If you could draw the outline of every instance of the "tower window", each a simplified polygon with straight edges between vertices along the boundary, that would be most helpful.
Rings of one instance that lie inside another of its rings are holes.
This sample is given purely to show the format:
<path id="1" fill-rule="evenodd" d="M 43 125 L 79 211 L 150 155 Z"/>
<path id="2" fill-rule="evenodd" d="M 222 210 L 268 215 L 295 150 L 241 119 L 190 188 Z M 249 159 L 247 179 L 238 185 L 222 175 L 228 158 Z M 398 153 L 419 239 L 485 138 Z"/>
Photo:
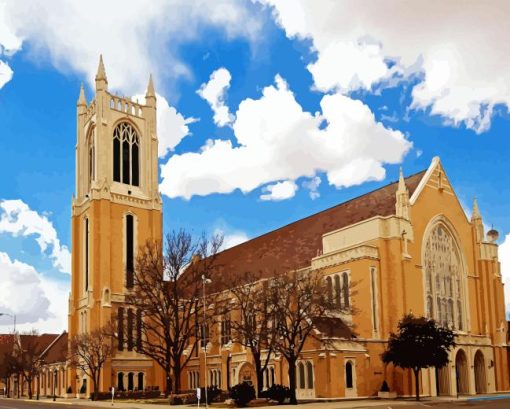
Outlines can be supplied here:
<path id="1" fill-rule="evenodd" d="M 118 344 L 118 349 L 119 351 L 123 351 L 124 347 L 124 308 L 119 306 L 118 310 L 117 323 Z"/>
<path id="2" fill-rule="evenodd" d="M 127 215 L 126 218 L 126 273 L 126 288 L 132 288 L 134 284 L 134 219 L 132 215 Z"/>
<path id="3" fill-rule="evenodd" d="M 139 186 L 139 138 L 135 129 L 128 122 L 122 122 L 116 126 L 113 135 L 113 181 L 120 182 L 130 185 Z"/>
<path id="4" fill-rule="evenodd" d="M 84 272 L 84 285 L 85 291 L 88 291 L 89 281 L 89 222 L 88 218 L 85 218 L 85 227 L 84 225 L 85 231 L 85 252 L 84 257 L 85 261 Z"/>
<path id="5" fill-rule="evenodd" d="M 93 180 L 95 180 L 95 151 L 94 142 L 95 130 L 93 127 L 88 134 L 87 140 L 88 158 L 88 162 L 87 187 L 89 191 Z"/>
<path id="6" fill-rule="evenodd" d="M 133 349 L 134 344 L 133 339 L 133 330 L 134 318 L 134 314 L 132 309 L 128 309 L 127 312 L 127 347 L 128 351 L 132 351 Z"/>

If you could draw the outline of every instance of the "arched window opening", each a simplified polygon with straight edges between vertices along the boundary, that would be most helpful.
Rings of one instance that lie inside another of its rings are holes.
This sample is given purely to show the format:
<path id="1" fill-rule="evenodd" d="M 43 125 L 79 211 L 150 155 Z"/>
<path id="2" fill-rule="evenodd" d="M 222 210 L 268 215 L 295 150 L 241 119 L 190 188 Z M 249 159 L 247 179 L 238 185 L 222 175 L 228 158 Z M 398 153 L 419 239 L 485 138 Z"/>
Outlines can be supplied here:
<path id="1" fill-rule="evenodd" d="M 313 389 L 314 385 L 313 370 L 313 366 L 311 362 L 309 360 L 306 364 L 307 374 L 307 385 L 308 389 Z"/>
<path id="2" fill-rule="evenodd" d="M 136 347 L 137 351 L 141 351 L 142 347 L 142 330 L 143 332 L 142 323 L 142 313 L 140 309 L 138 309 L 136 313 Z"/>
<path id="3" fill-rule="evenodd" d="M 275 371 L 273 367 L 271 367 L 270 370 L 270 375 L 271 385 L 272 387 L 275 383 Z"/>
<path id="4" fill-rule="evenodd" d="M 126 288 L 132 288 L 134 284 L 134 219 L 133 215 L 126 215 L 126 241 L 125 239 L 126 247 Z"/>
<path id="5" fill-rule="evenodd" d="M 345 378 L 346 388 L 353 388 L 353 370 L 352 363 L 349 361 L 348 361 L 345 366 Z"/>
<path id="6" fill-rule="evenodd" d="M 119 351 L 123 351 L 124 347 L 124 308 L 119 306 L 118 310 L 117 323 L 118 343 L 118 349 Z"/>
<path id="7" fill-rule="evenodd" d="M 113 141 L 113 175 L 114 181 L 130 185 L 139 186 L 139 138 L 135 129 L 128 122 L 122 122 L 114 128 Z"/>
<path id="8" fill-rule="evenodd" d="M 327 292 L 328 302 L 332 304 L 333 302 L 333 292 L 332 281 L 331 277 L 328 276 L 326 279 L 326 287 Z"/>
<path id="9" fill-rule="evenodd" d="M 343 289 L 343 296 L 344 308 L 346 308 L 346 309 L 350 307 L 349 290 L 349 277 L 347 272 L 342 273 Z"/>
<path id="10" fill-rule="evenodd" d="M 342 307 L 341 306 L 341 288 L 340 277 L 337 275 L 336 274 L 334 279 L 335 289 L 335 303 L 338 308 Z"/>
<path id="11" fill-rule="evenodd" d="M 134 389 L 134 373 L 130 372 L 128 375 L 128 389 L 129 391 L 133 391 Z"/>
<path id="12" fill-rule="evenodd" d="M 133 339 L 133 328 L 134 314 L 132 309 L 128 309 L 127 312 L 127 347 L 128 351 L 132 351 L 134 346 Z"/>
<path id="13" fill-rule="evenodd" d="M 138 390 L 143 391 L 144 389 L 144 376 L 143 372 L 139 372 L 138 375 Z"/>
<path id="14" fill-rule="evenodd" d="M 85 291 L 88 291 L 89 283 L 89 219 L 85 218 L 84 224 L 85 234 L 85 246 L 84 263 L 85 261 L 84 270 L 84 287 Z"/>
<path id="15" fill-rule="evenodd" d="M 122 391 L 124 391 L 125 387 L 124 386 L 124 374 L 123 372 L 119 372 L 117 375 L 117 390 Z"/>
<path id="16" fill-rule="evenodd" d="M 305 387 L 305 370 L 304 366 L 302 362 L 301 361 L 298 365 L 299 381 L 299 387 L 300 389 L 304 389 Z"/>
<path id="17" fill-rule="evenodd" d="M 442 326 L 463 330 L 463 324 L 462 320 L 464 307 L 463 301 L 463 265 L 458 244 L 448 228 L 443 223 L 437 223 L 431 230 L 425 241 L 424 256 L 423 260 L 425 279 L 425 298 L 428 317 L 435 319 Z"/>
<path id="18" fill-rule="evenodd" d="M 103 305 L 109 305 L 111 301 L 110 296 L 110 292 L 108 288 L 106 288 L 104 289 L 103 298 Z"/>

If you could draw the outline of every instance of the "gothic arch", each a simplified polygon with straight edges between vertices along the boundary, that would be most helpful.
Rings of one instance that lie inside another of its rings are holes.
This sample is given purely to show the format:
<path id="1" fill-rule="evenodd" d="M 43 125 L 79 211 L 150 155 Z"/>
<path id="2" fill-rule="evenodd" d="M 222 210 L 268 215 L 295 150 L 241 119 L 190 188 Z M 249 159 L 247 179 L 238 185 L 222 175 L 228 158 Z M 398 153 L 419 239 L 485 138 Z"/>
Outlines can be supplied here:
<path id="1" fill-rule="evenodd" d="M 467 263 L 461 245 L 460 237 L 451 222 L 443 215 L 437 215 L 429 221 L 423 235 L 421 256 L 422 260 L 424 305 L 425 315 L 435 319 L 440 325 L 448 326 L 461 331 L 466 331 L 469 327 L 469 314 L 467 278 Z"/>
<path id="2" fill-rule="evenodd" d="M 132 121 L 127 118 L 122 118 L 116 122 L 112 128 L 112 161 L 113 181 L 132 186 L 140 186 L 141 174 L 142 142 L 141 133 L 137 126 Z"/>
<path id="3" fill-rule="evenodd" d="M 482 394 L 487 393 L 487 379 L 485 362 L 484 355 L 480 349 L 475 353 L 474 360 L 474 368 L 475 384 L 475 388 L 476 394 Z"/>

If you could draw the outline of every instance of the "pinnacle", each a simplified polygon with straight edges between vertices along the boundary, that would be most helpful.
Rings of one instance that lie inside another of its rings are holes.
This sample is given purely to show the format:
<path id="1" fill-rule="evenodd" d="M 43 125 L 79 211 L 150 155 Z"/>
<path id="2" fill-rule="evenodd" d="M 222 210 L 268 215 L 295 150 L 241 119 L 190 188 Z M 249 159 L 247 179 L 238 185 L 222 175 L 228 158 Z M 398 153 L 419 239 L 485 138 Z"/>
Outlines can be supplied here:
<path id="1" fill-rule="evenodd" d="M 85 106 L 87 105 L 86 96 L 85 98 L 84 86 L 82 82 L 81 84 L 80 91 L 78 100 L 77 105 L 80 106 Z"/>
<path id="2" fill-rule="evenodd" d="M 150 74 L 149 80 L 146 93 L 146 97 L 155 97 L 155 93 L 153 81 L 152 74 Z"/>
<path id="3" fill-rule="evenodd" d="M 96 76 L 96 81 L 100 80 L 104 80 L 107 81 L 107 79 L 104 65 L 102 55 L 101 53 L 100 56 L 98 68 Z"/>
<path id="4" fill-rule="evenodd" d="M 401 166 L 399 172 L 398 191 L 403 192 L 404 192 L 407 190 L 403 173 L 402 167 Z"/>
<path id="5" fill-rule="evenodd" d="M 479 210 L 476 198 L 476 195 L 474 198 L 473 205 L 473 209 L 472 213 L 471 220 L 481 219 L 481 215 Z"/>

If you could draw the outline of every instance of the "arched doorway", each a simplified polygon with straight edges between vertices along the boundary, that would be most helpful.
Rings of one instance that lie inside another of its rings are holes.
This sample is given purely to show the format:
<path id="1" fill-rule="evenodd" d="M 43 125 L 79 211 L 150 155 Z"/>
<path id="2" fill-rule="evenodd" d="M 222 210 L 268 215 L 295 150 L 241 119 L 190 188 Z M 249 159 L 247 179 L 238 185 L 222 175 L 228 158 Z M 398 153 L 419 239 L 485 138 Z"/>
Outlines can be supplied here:
<path id="1" fill-rule="evenodd" d="M 436 368 L 435 372 L 436 376 L 436 392 L 438 396 L 451 395 L 450 388 L 450 369 L 447 363 L 447 365 L 441 368 Z"/>
<path id="2" fill-rule="evenodd" d="M 122 372 L 118 372 L 117 377 L 117 390 L 120 391 L 124 391 L 124 373 Z"/>
<path id="3" fill-rule="evenodd" d="M 256 380 L 254 368 L 250 363 L 246 362 L 240 367 L 239 374 L 238 383 L 241 383 L 245 382 L 250 384 L 251 385 L 256 386 Z"/>
<path id="4" fill-rule="evenodd" d="M 355 362 L 351 360 L 347 360 L 344 365 L 344 377 L 345 397 L 352 397 L 357 396 L 356 377 Z"/>
<path id="5" fill-rule="evenodd" d="M 475 389 L 477 394 L 483 394 L 487 392 L 487 381 L 485 367 L 485 362 L 483 354 L 479 349 L 475 354 L 474 363 L 475 385 Z"/>
<path id="6" fill-rule="evenodd" d="M 130 372 L 129 371 L 128 378 L 128 391 L 133 391 L 134 389 L 134 373 Z"/>
<path id="7" fill-rule="evenodd" d="M 456 355 L 455 362 L 456 378 L 457 390 L 458 394 L 469 394 L 469 387 L 467 358 L 465 353 L 461 348 Z"/>

